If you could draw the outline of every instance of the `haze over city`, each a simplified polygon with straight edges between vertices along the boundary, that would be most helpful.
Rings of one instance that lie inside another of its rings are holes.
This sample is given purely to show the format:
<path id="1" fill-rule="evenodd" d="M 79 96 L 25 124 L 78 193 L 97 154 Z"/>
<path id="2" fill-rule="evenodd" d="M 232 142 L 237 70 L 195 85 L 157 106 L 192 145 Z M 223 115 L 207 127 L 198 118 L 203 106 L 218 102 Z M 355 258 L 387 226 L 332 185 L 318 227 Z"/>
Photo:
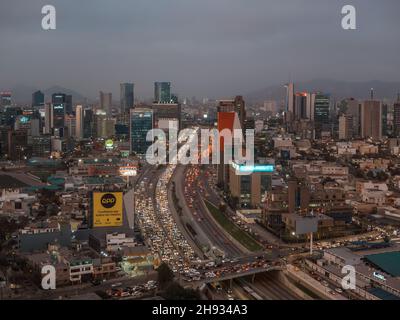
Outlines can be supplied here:
<path id="1" fill-rule="evenodd" d="M 4 90 L 20 85 L 32 86 L 38 89 L 58 85 L 75 90 L 90 98 L 98 97 L 98 90 L 111 91 L 115 97 L 119 94 L 119 83 L 123 81 L 134 82 L 137 96 L 145 99 L 152 96 L 152 83 L 159 80 L 172 81 L 179 96 L 218 97 L 235 95 L 238 91 L 242 94 L 289 81 L 305 81 L 324 78 L 347 81 L 366 81 L 370 80 L 397 81 L 400 64 L 398 33 L 398 13 L 400 6 L 397 0 L 373 1 L 350 1 L 357 8 L 357 30 L 345 31 L 340 26 L 342 5 L 348 4 L 343 1 L 267 1 L 219 0 L 189 1 L 173 0 L 165 1 L 129 0 L 105 1 L 50 1 L 57 11 L 57 30 L 43 31 L 40 26 L 42 17 L 40 9 L 49 1 L 2 0 L 0 4 L 0 37 L 3 43 L 0 55 L 0 88 Z"/>

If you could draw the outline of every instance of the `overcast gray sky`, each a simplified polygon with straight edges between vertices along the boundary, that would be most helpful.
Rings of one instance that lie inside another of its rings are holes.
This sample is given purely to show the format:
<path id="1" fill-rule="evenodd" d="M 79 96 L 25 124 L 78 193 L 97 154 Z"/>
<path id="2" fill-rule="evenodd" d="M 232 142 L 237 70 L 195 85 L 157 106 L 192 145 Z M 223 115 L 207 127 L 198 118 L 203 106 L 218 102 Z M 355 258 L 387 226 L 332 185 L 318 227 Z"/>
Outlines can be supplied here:
<path id="1" fill-rule="evenodd" d="M 17 84 L 31 85 L 41 89 L 58 84 L 92 97 L 97 95 L 99 90 L 111 91 L 118 97 L 118 86 L 120 82 L 135 81 L 137 95 L 144 97 L 152 95 L 153 81 L 172 81 L 174 90 L 181 96 L 218 97 L 244 93 L 286 81 L 290 77 L 296 81 L 311 80 L 315 78 L 330 78 L 340 80 L 379 80 L 398 81 L 400 68 L 400 0 L 152 0 L 0 0 L 0 89 L 11 88 Z M 46 4 L 55 5 L 57 12 L 57 31 L 43 31 L 41 27 L 41 7 Z M 341 27 L 341 7 L 347 4 L 353 4 L 357 10 L 357 31 L 344 31 Z"/>

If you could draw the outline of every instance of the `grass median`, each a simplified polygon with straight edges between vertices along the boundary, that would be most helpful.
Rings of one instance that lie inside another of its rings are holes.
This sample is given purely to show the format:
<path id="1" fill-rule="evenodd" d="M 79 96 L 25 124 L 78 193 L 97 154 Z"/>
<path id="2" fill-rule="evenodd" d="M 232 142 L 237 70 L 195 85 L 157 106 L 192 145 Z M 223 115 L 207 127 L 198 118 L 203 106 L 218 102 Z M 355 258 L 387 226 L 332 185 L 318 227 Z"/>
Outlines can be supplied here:
<path id="1" fill-rule="evenodd" d="M 214 218 L 228 233 L 245 247 L 252 252 L 259 251 L 263 249 L 261 245 L 253 238 L 249 234 L 242 230 L 237 226 L 223 213 L 218 208 L 208 201 L 204 200 L 205 203 L 208 209 Z"/>

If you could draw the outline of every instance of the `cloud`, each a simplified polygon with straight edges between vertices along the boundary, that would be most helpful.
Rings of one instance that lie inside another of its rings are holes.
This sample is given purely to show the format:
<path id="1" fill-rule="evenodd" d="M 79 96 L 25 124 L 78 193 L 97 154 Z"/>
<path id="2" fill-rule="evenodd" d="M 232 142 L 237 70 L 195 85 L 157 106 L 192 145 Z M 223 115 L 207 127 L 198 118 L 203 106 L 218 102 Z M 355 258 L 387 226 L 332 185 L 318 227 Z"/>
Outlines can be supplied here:
<path id="1" fill-rule="evenodd" d="M 395 0 L 371 1 L 351 0 L 352 4 L 356 7 L 358 27 L 357 31 L 343 31 L 340 26 L 342 5 L 349 4 L 345 1 L 313 0 L 124 0 L 90 0 L 84 1 L 66 0 L 1 0 L 0 5 L 0 37 L 1 41 L 0 60 L 0 87 L 10 87 L 17 83 L 46 87 L 55 84 L 67 86 L 91 96 L 96 96 L 99 90 L 110 90 L 118 98 L 118 83 L 124 81 L 135 81 L 138 96 L 146 97 L 151 95 L 153 82 L 159 80 L 173 81 L 174 90 L 181 95 L 192 96 L 225 96 L 243 93 L 288 80 L 289 76 L 299 81 L 315 78 L 333 78 L 345 80 L 397 80 L 400 63 L 398 35 L 400 3 Z M 57 30 L 44 32 L 41 28 L 41 6 L 52 3 L 57 9 Z"/>

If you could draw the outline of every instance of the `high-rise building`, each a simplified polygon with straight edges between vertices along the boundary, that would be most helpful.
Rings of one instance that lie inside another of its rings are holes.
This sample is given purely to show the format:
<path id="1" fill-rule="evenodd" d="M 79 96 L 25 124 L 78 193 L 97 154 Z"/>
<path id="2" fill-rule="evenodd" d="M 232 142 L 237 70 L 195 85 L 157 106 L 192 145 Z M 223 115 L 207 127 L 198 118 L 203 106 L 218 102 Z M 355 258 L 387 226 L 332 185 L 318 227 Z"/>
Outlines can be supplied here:
<path id="1" fill-rule="evenodd" d="M 65 123 L 66 107 L 66 95 L 61 93 L 56 93 L 52 95 L 52 120 L 51 127 L 53 130 L 53 134 L 63 138 L 64 134 Z"/>
<path id="2" fill-rule="evenodd" d="M 177 104 L 179 103 L 179 99 L 177 94 L 171 94 L 171 103 Z"/>
<path id="3" fill-rule="evenodd" d="M 94 116 L 94 131 L 97 138 L 101 138 L 106 139 L 113 137 L 115 134 L 115 129 L 116 119 L 114 118 L 110 118 L 105 111 L 101 110 L 97 110 L 95 115 Z"/>
<path id="4" fill-rule="evenodd" d="M 331 131 L 330 120 L 330 95 L 326 94 L 318 93 L 315 94 L 314 107 L 314 121 L 316 137 L 319 138 L 322 131 Z"/>
<path id="5" fill-rule="evenodd" d="M 6 91 L 4 92 L 0 92 L 0 107 L 4 107 L 11 106 L 12 104 L 12 93 L 10 91 Z"/>
<path id="6" fill-rule="evenodd" d="M 361 108 L 361 134 L 362 138 L 371 138 L 375 140 L 380 140 L 382 137 L 382 104 L 380 101 L 372 100 L 367 100 L 362 103 Z"/>
<path id="7" fill-rule="evenodd" d="M 32 107 L 43 107 L 44 105 L 44 97 L 45 99 L 44 93 L 39 90 L 32 94 Z"/>
<path id="8" fill-rule="evenodd" d="M 39 136 L 41 133 L 41 119 L 35 118 L 31 118 L 30 121 L 29 135 L 32 137 L 37 136 Z"/>
<path id="9" fill-rule="evenodd" d="M 238 115 L 241 127 L 243 129 L 245 128 L 246 114 L 245 105 L 245 101 L 244 101 L 242 96 L 236 96 L 235 99 L 231 100 L 219 100 L 217 110 L 219 112 L 234 112 Z"/>
<path id="10" fill-rule="evenodd" d="M 389 134 L 388 117 L 388 105 L 386 104 L 382 104 L 382 135 L 384 136 L 388 136 Z"/>
<path id="11" fill-rule="evenodd" d="M 300 92 L 302 93 L 296 93 L 295 98 L 295 108 L 294 113 L 296 121 L 297 120 L 303 119 L 307 119 L 307 104 L 309 99 L 308 98 L 308 94 L 304 92 Z"/>
<path id="12" fill-rule="evenodd" d="M 217 180 L 218 184 L 226 190 L 229 186 L 229 164 L 225 159 L 225 149 L 227 146 L 228 150 L 233 146 L 232 141 L 226 141 L 221 135 L 220 141 L 220 156 L 219 163 L 217 167 Z M 231 132 L 232 136 L 234 135 L 234 130 L 241 128 L 240 120 L 238 116 L 237 112 L 231 111 L 222 111 L 217 114 L 218 121 L 217 119 L 218 132 L 221 134 L 223 131 L 228 130 Z"/>
<path id="13" fill-rule="evenodd" d="M 154 85 L 154 103 L 171 103 L 171 83 L 169 82 L 155 82 Z"/>
<path id="14" fill-rule="evenodd" d="M 347 109 L 346 111 L 346 115 L 348 115 L 352 117 L 353 123 L 352 128 L 353 126 L 352 134 L 353 132 L 353 136 L 358 137 L 360 136 L 361 130 L 360 113 L 361 113 L 360 109 L 360 105 L 359 101 L 351 98 L 346 100 Z"/>
<path id="15" fill-rule="evenodd" d="M 393 128 L 394 134 L 396 137 L 400 137 L 400 94 L 398 94 L 398 96 L 397 100 L 394 104 L 394 108 L 393 123 Z"/>
<path id="16" fill-rule="evenodd" d="M 220 132 L 226 129 L 230 130 L 233 136 L 235 129 L 242 129 L 244 132 L 246 125 L 246 117 L 245 102 L 242 96 L 237 96 L 232 100 L 218 100 L 217 112 L 218 130 Z M 220 162 L 217 168 L 218 182 L 219 186 L 224 186 L 226 192 L 229 187 L 229 164 L 226 164 L 224 160 L 225 156 L 225 148 L 224 146 L 226 142 L 220 141 L 221 146 L 220 153 Z"/>
<path id="17" fill-rule="evenodd" d="M 343 140 L 347 140 L 352 138 L 353 136 L 353 118 L 351 114 L 344 114 L 339 117 L 339 139 Z"/>
<path id="18" fill-rule="evenodd" d="M 154 126 L 164 130 L 168 130 L 169 126 L 169 122 L 173 122 L 177 124 L 177 129 L 180 130 L 181 128 L 181 105 L 172 103 L 154 103 L 152 106 L 154 121 Z"/>
<path id="19" fill-rule="evenodd" d="M 248 174 L 244 174 L 240 172 L 241 165 L 234 162 L 229 166 L 229 190 L 233 199 L 237 199 L 236 203 L 239 208 L 258 208 L 261 204 L 266 192 L 271 190 L 272 184 L 272 176 L 273 172 L 261 171 L 257 171 L 257 165 L 254 166 L 254 171 Z"/>
<path id="20" fill-rule="evenodd" d="M 65 127 L 69 138 L 70 137 L 76 137 L 76 118 L 73 114 L 69 114 L 65 116 Z"/>
<path id="21" fill-rule="evenodd" d="M 49 134 L 43 134 L 45 135 L 36 136 L 32 137 L 32 156 L 35 157 L 41 157 L 46 158 L 50 156 L 51 154 L 51 144 L 52 146 L 51 139 L 51 135 Z"/>
<path id="22" fill-rule="evenodd" d="M 0 154 L 3 158 L 8 152 L 8 134 L 9 128 L 1 126 L 0 127 Z"/>
<path id="23" fill-rule="evenodd" d="M 285 120 L 287 128 L 288 130 L 289 128 L 290 130 L 292 121 L 295 119 L 295 99 L 294 84 L 292 83 L 287 83 L 289 84 L 285 84 L 286 92 L 286 96 L 285 103 L 286 101 L 285 112 Z"/>
<path id="24" fill-rule="evenodd" d="M 111 114 L 112 108 L 112 93 L 105 93 L 102 91 L 100 91 L 100 110 L 102 110 L 108 113 L 109 114 Z"/>
<path id="25" fill-rule="evenodd" d="M 146 140 L 148 132 L 153 129 L 153 122 L 154 124 L 153 115 L 153 110 L 144 108 L 138 108 L 136 109 L 131 109 L 130 114 L 130 152 L 135 153 L 139 155 L 145 155 L 148 148 L 152 143 L 152 141 L 148 141 Z"/>
<path id="26" fill-rule="evenodd" d="M 124 113 L 129 113 L 129 110 L 134 107 L 134 83 L 121 83 L 120 86 L 120 103 L 121 113 L 126 114 Z"/>
<path id="27" fill-rule="evenodd" d="M 28 138 L 27 131 L 25 130 L 9 130 L 8 133 L 8 158 L 12 160 L 23 160 L 24 158 L 29 156 L 28 151 Z"/>
<path id="28" fill-rule="evenodd" d="M 52 124 L 52 105 L 51 103 L 47 103 L 45 106 L 45 119 L 44 134 L 51 134 Z"/>
<path id="29" fill-rule="evenodd" d="M 22 110 L 19 108 L 12 106 L 4 106 L 0 112 L 0 125 L 4 125 L 9 127 L 13 127 L 18 116 L 21 115 L 22 115 Z"/>
<path id="30" fill-rule="evenodd" d="M 115 131 L 116 119 L 114 118 L 108 118 L 104 119 L 101 126 L 101 130 L 100 137 L 104 138 L 105 139 L 111 138 L 115 136 Z"/>
<path id="31" fill-rule="evenodd" d="M 54 93 L 52 96 L 52 104 L 54 105 L 65 104 L 66 102 L 66 94 L 60 93 Z"/>
<path id="32" fill-rule="evenodd" d="M 83 112 L 83 138 L 86 139 L 90 138 L 93 136 L 94 132 L 94 114 L 91 108 L 85 108 Z"/>
<path id="33" fill-rule="evenodd" d="M 75 113 L 76 115 L 76 125 L 75 130 L 76 138 L 77 140 L 81 140 L 83 138 L 84 134 L 84 112 L 83 107 L 82 105 L 78 105 L 77 104 Z"/>
<path id="34" fill-rule="evenodd" d="M 19 115 L 16 120 L 14 126 L 14 130 L 25 130 L 30 137 L 40 135 L 40 120 L 31 115 Z"/>
<path id="35" fill-rule="evenodd" d="M 73 106 L 72 99 L 72 95 L 66 95 L 65 98 L 65 103 L 66 105 L 65 110 L 66 114 L 72 114 L 73 112 Z"/>
<path id="36" fill-rule="evenodd" d="M 292 83 L 288 83 L 290 84 L 285 85 L 286 89 L 286 112 L 291 112 L 289 113 L 294 114 L 295 110 L 295 101 L 294 84 Z"/>

